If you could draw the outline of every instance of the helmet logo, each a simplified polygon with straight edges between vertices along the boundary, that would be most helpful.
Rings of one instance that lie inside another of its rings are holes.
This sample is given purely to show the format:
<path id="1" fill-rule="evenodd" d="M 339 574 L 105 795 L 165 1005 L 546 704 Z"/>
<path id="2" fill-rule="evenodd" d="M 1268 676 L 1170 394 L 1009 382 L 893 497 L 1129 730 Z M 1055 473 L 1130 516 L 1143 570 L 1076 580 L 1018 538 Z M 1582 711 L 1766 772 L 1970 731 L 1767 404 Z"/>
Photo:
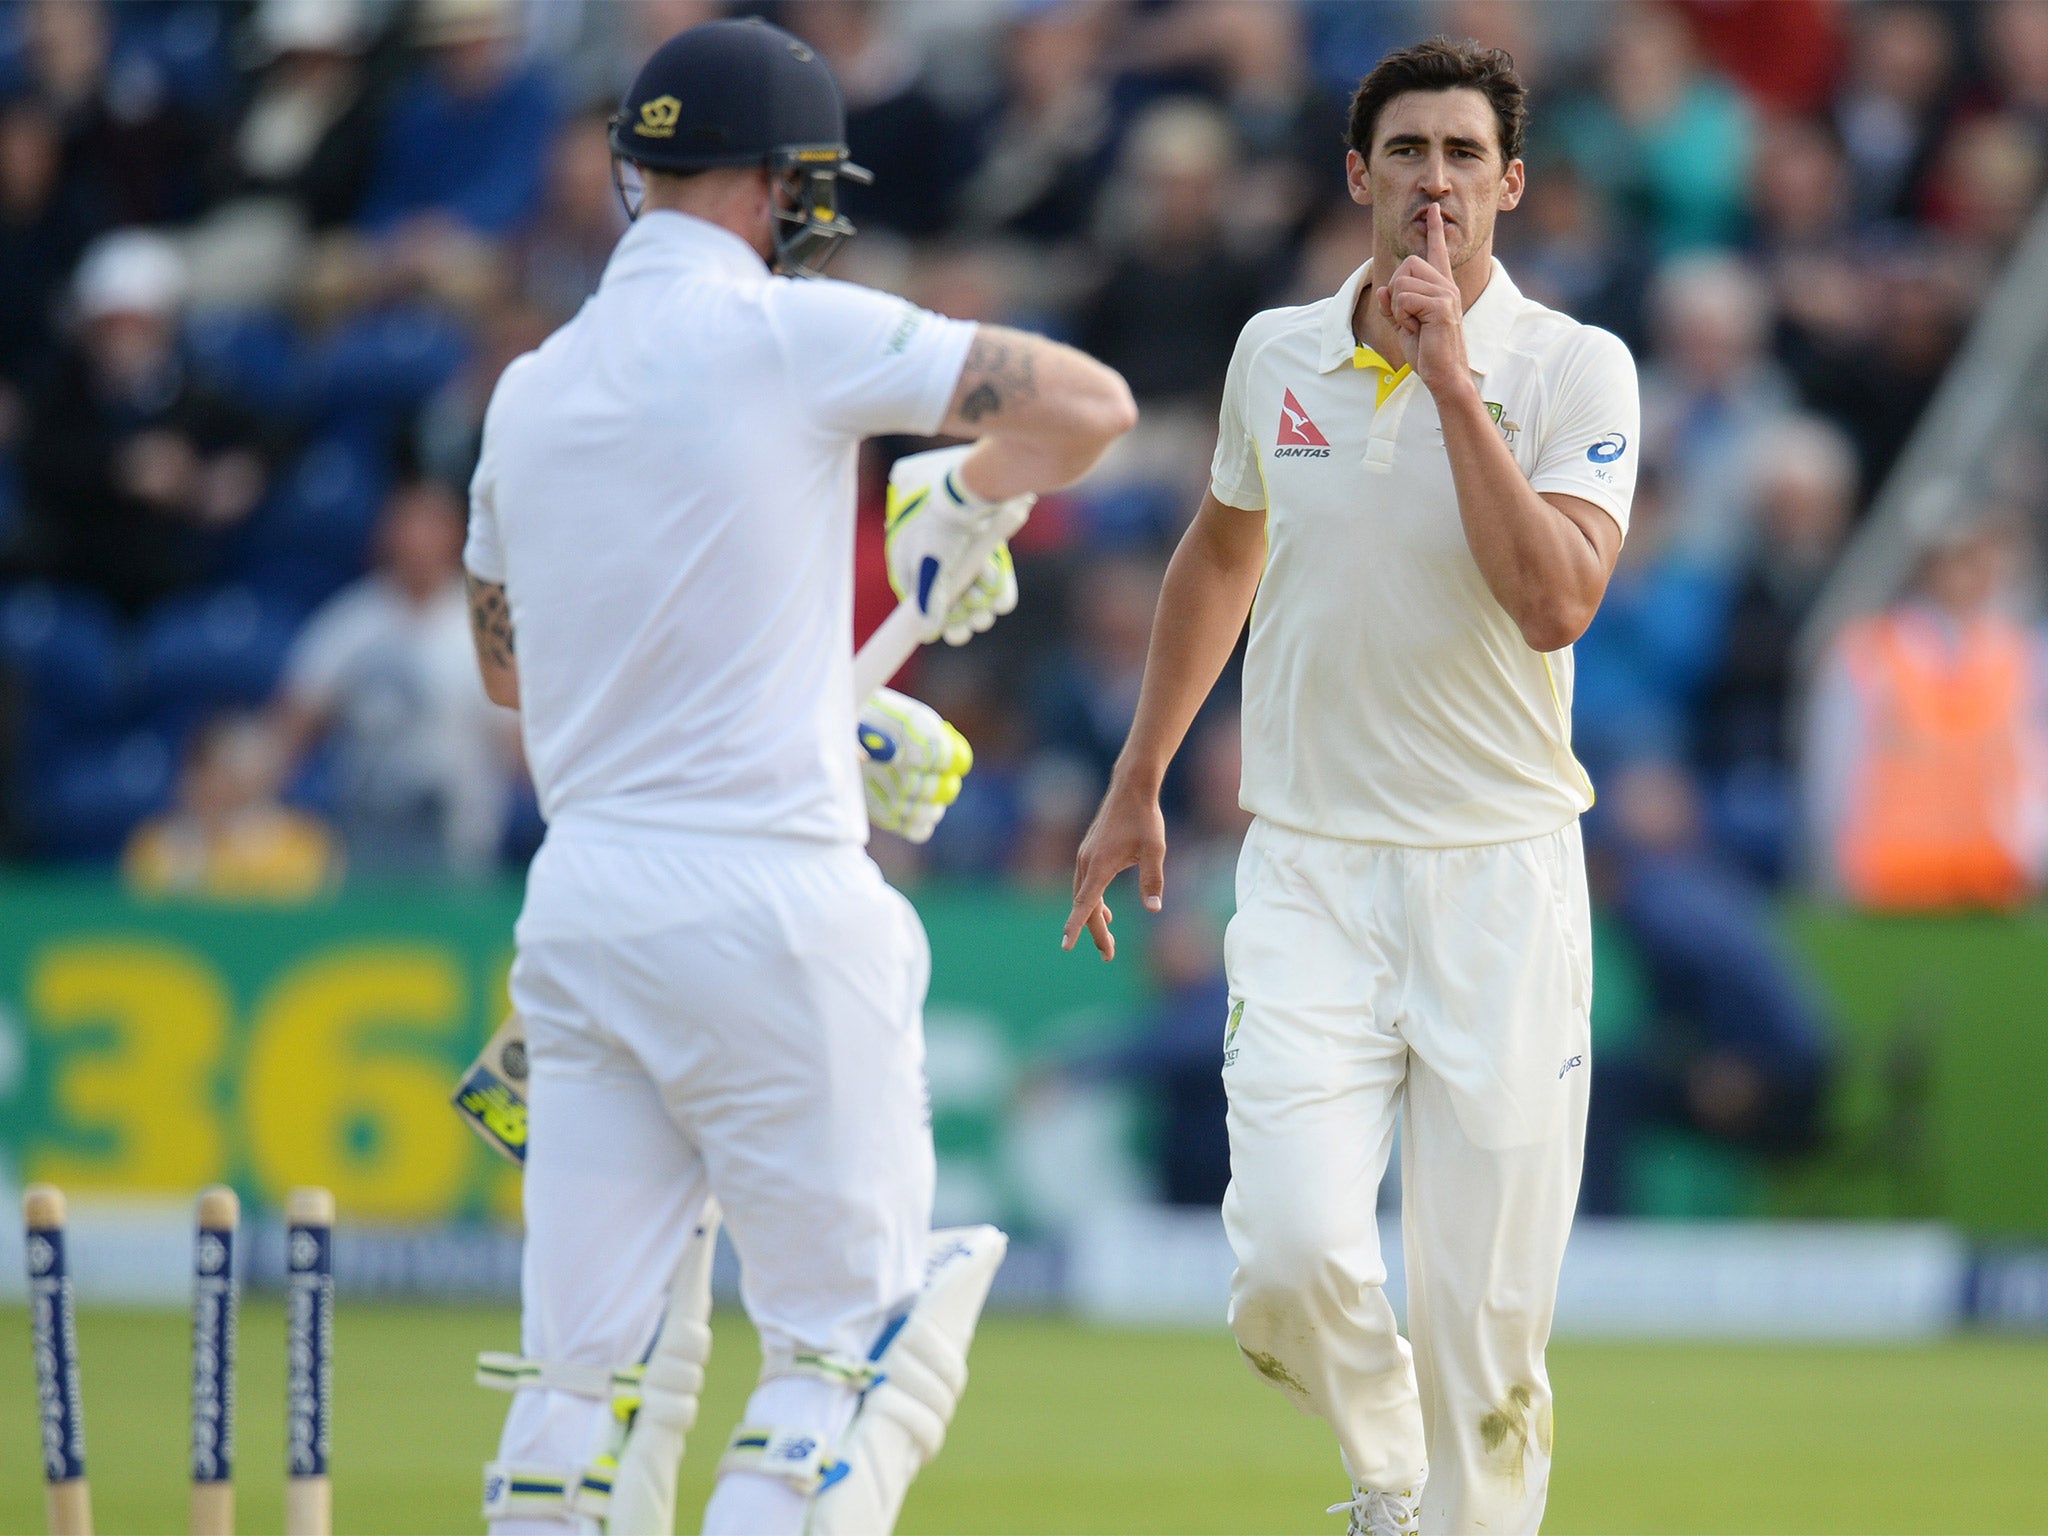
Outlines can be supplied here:
<path id="1" fill-rule="evenodd" d="M 640 122 L 633 128 L 637 136 L 666 139 L 674 136 L 681 112 L 681 103 L 675 96 L 665 94 L 644 102 L 639 112 Z"/>

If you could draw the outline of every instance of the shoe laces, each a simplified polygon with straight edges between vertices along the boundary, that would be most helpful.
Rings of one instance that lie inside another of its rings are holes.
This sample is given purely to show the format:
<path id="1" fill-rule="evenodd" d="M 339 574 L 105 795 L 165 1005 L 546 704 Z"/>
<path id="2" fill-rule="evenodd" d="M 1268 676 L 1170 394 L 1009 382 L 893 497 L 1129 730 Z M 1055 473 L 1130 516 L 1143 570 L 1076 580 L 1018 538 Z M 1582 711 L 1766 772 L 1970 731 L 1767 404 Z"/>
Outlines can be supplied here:
<path id="1" fill-rule="evenodd" d="M 1330 1506 L 1327 1514 L 1348 1513 L 1347 1536 L 1415 1536 L 1419 1529 L 1417 1499 L 1412 1489 L 1399 1492 L 1358 1489 L 1351 1500 Z"/>

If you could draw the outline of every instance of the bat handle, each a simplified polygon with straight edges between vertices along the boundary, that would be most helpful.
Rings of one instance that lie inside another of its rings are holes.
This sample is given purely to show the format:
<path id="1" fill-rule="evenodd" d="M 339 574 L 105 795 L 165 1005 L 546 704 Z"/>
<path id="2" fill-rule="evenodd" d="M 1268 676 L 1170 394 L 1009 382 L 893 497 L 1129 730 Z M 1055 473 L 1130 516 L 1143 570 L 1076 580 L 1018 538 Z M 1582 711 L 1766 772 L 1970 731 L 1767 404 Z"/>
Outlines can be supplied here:
<path id="1" fill-rule="evenodd" d="M 926 621 L 914 600 L 905 598 L 859 650 L 854 659 L 854 702 L 857 710 L 904 665 L 924 641 L 923 632 Z M 1021 528 L 1029 512 L 1028 504 L 1019 511 L 994 517 L 962 558 L 961 569 L 977 573 L 993 551 Z"/>
<path id="2" fill-rule="evenodd" d="M 857 710 L 904 665 L 923 642 L 924 617 L 914 600 L 906 599 L 896 607 L 859 650 L 854 659 L 854 682 L 855 704 Z"/>

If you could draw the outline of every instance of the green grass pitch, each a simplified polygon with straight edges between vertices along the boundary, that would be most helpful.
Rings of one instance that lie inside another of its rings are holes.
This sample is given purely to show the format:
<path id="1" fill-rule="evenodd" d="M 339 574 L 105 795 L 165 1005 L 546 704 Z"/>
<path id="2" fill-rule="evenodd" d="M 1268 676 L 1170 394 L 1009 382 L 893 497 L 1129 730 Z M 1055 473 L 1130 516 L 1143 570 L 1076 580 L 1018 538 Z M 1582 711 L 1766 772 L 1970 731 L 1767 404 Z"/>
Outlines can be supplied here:
<path id="1" fill-rule="evenodd" d="M 1969 1338 L 1926 1347 L 1852 1348 L 1564 1343 L 1552 1349 L 1559 1443 L 1547 1532 L 2048 1532 L 2048 1342 Z M 945 1453 L 915 1487 L 900 1529 L 907 1533 L 1303 1532 L 1339 1536 L 1340 1524 L 1320 1511 L 1347 1492 L 1327 1434 L 1240 1368 L 1225 1334 L 1106 1332 L 1051 1319 L 998 1317 L 985 1323 L 973 1355 L 975 1376 Z M 339 1532 L 475 1532 L 479 1467 L 491 1450 L 506 1398 L 468 1385 L 475 1351 L 516 1346 L 516 1321 L 509 1309 L 344 1304 L 338 1313 L 334 1462 Z M 89 1462 L 102 1536 L 184 1530 L 187 1324 L 177 1313 L 93 1308 L 79 1317 Z M 243 1533 L 276 1532 L 281 1510 L 283 1318 L 277 1302 L 263 1298 L 242 1312 L 238 1466 Z M 42 1530 L 31 1365 L 24 1311 L 0 1311 L 0 1533 Z M 756 1369 L 751 1330 L 722 1314 L 705 1408 L 684 1472 L 683 1530 L 694 1530 L 717 1455 Z"/>

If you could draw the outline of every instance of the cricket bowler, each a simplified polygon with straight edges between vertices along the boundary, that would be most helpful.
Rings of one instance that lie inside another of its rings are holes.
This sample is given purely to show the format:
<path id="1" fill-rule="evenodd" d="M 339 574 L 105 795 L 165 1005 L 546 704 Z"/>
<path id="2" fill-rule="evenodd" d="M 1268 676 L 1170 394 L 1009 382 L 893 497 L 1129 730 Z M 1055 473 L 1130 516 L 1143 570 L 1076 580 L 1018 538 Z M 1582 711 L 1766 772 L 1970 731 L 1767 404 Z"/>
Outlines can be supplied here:
<path id="1" fill-rule="evenodd" d="M 521 1353 L 483 1356 L 478 1379 L 514 1395 L 484 1498 L 494 1533 L 672 1532 L 676 1473 L 705 1371 L 710 1242 L 722 1210 L 764 1354 L 761 1379 L 725 1452 L 703 1530 L 757 1536 L 887 1532 L 916 1471 L 936 1450 L 965 1379 L 965 1349 L 1003 1241 L 991 1227 L 932 1244 L 933 1161 L 921 1029 L 930 955 L 917 917 L 864 853 L 870 820 L 927 834 L 967 766 L 965 744 L 930 709 L 889 690 L 855 701 L 851 645 L 856 446 L 868 435 L 942 433 L 979 441 L 899 464 L 888 545 L 893 577 L 937 635 L 962 641 L 1016 601 L 1008 553 L 985 540 L 996 513 L 1082 476 L 1136 416 L 1122 378 L 1079 353 L 1030 335 L 956 321 L 815 273 L 852 227 L 838 211 L 838 182 L 867 175 L 848 161 L 842 96 L 824 61 L 791 34 L 751 19 L 693 27 L 654 51 L 611 129 L 615 160 L 637 168 L 641 199 L 594 295 L 573 320 L 505 371 L 488 406 L 465 557 L 479 660 L 492 700 L 515 708 L 549 832 L 529 871 L 510 989 L 530 1060 Z"/>
<path id="2" fill-rule="evenodd" d="M 1492 252 L 1495 221 L 1523 196 L 1524 90 L 1505 52 L 1439 38 L 1386 56 L 1363 81 L 1350 108 L 1348 193 L 1373 216 L 1373 256 L 1331 299 L 1256 315 L 1243 330 L 1228 371 L 1208 492 L 1164 580 L 1137 714 L 1102 806 L 1080 850 L 1066 946 L 1088 929 L 1105 960 L 1114 954 L 1106 886 L 1135 863 L 1145 906 L 1158 910 L 1165 886 L 1161 777 L 1251 616 L 1243 679 L 1243 806 L 1256 817 L 1241 852 L 1225 954 L 1231 999 L 1223 1030 L 1232 1176 L 1222 1211 L 1237 1261 L 1228 1316 L 1245 1361 L 1300 1408 L 1330 1421 L 1352 1482 L 1351 1533 L 1534 1533 L 1544 1510 L 1552 1448 L 1552 1398 L 1543 1357 L 1581 1169 L 1589 1074 L 1590 927 L 1578 820 L 1594 793 L 1571 748 L 1572 649 L 1599 605 L 1626 531 L 1639 447 L 1635 367 L 1619 340 L 1524 298 Z M 1388 1304 L 1374 1205 L 1400 1115 L 1409 1339 Z"/>

